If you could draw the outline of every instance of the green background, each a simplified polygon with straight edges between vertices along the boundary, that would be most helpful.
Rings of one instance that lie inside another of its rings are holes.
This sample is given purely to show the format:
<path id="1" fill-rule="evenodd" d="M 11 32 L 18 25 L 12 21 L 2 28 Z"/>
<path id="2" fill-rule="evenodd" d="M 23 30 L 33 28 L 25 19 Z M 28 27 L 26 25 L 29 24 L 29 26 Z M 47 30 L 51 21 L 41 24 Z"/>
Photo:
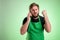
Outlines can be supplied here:
<path id="1" fill-rule="evenodd" d="M 27 33 L 23 35 L 20 34 L 20 27 L 21 29 L 23 19 L 26 17 L 29 11 L 29 5 L 34 2 L 38 4 L 39 4 L 40 8 L 40 15 L 43 15 L 41 14 L 42 10 L 46 9 L 47 10 L 47 14 L 50 22 L 51 24 L 51 32 L 49 33 L 48 34 L 45 30 L 44 33 L 45 31 L 44 35 L 45 33 L 44 37 L 45 35 L 45 40 L 60 40 L 60 24 L 59 26 L 60 22 L 60 0 L 1 0 L 0 3 L 0 40 L 26 40 L 26 37 Z"/>

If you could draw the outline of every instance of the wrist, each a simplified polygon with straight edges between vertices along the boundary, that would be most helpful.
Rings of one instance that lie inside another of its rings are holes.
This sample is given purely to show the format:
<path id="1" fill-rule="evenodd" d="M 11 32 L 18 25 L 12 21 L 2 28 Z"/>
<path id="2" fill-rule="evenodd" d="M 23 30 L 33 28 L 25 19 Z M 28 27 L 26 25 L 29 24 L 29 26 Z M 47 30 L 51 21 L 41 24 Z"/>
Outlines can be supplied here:
<path id="1" fill-rule="evenodd" d="M 42 15 L 45 17 L 47 17 L 47 14 Z"/>
<path id="2" fill-rule="evenodd" d="M 30 19 L 27 19 L 27 23 L 31 22 L 30 21 Z"/>

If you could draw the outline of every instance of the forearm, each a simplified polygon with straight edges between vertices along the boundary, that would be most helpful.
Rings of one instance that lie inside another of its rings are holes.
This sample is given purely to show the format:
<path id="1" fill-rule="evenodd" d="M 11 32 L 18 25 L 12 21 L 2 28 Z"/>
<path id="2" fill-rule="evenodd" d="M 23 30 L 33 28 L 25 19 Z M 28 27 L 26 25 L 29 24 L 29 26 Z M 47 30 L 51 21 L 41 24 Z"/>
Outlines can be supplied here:
<path id="1" fill-rule="evenodd" d="M 47 32 L 50 32 L 51 30 L 51 24 L 50 23 L 47 15 L 44 15 L 45 24 L 44 27 Z"/>
<path id="2" fill-rule="evenodd" d="M 21 31 L 22 36 L 26 31 L 27 31 L 29 23 L 29 21 L 28 21 L 22 26 Z"/>

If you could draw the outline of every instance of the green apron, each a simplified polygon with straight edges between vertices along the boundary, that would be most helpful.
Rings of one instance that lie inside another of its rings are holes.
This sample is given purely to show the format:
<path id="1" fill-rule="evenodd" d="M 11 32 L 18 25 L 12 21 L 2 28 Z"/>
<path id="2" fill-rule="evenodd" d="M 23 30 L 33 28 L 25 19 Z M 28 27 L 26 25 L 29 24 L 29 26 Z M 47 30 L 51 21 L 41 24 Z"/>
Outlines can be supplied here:
<path id="1" fill-rule="evenodd" d="M 30 21 L 29 26 L 27 32 L 27 40 L 44 40 L 44 30 L 41 23 L 40 19 L 39 17 L 39 22 L 34 22 Z"/>

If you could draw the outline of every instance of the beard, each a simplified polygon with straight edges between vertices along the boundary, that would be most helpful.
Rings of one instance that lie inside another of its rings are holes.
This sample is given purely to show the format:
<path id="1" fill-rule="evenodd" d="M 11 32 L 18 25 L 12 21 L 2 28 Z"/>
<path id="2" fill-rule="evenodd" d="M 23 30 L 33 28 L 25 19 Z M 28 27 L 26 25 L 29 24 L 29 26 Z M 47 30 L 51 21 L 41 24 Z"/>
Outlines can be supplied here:
<path id="1" fill-rule="evenodd" d="M 32 18 L 36 18 L 40 15 L 39 14 L 38 12 L 37 16 L 34 16 L 32 13 Z"/>

